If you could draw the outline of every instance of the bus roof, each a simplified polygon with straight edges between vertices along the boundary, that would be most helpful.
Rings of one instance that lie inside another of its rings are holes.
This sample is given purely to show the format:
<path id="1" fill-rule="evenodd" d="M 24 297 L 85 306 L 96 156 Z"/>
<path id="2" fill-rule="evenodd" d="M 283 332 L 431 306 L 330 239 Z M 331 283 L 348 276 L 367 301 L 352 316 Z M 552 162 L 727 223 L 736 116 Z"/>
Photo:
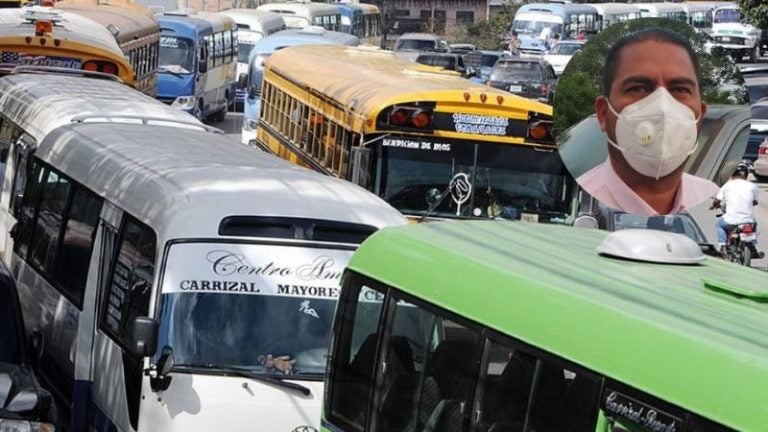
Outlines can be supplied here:
<path id="1" fill-rule="evenodd" d="M 706 11 L 711 11 L 716 8 L 716 4 L 712 3 L 695 3 L 685 2 L 680 4 L 681 6 L 686 13 Z"/>
<path id="2" fill-rule="evenodd" d="M 639 8 L 635 4 L 619 3 L 593 3 L 588 4 L 595 9 L 599 15 L 622 13 L 639 13 Z"/>
<path id="3" fill-rule="evenodd" d="M 277 32 L 258 41 L 254 46 L 250 55 L 251 58 L 260 54 L 270 54 L 287 47 L 302 45 L 346 45 L 355 46 L 360 44 L 359 39 L 355 36 L 348 33 L 338 32 L 325 30 L 321 27 L 311 27 L 303 29 L 289 29 Z"/>
<path id="4" fill-rule="evenodd" d="M 768 421 L 765 391 L 768 386 L 768 311 L 766 273 L 712 258 L 693 266 L 637 262 L 598 255 L 596 248 L 608 233 L 580 228 L 513 222 L 480 221 L 435 223 L 383 230 L 366 240 L 347 267 L 473 320 L 738 430 L 763 430 Z M 705 287 L 705 283 L 749 289 L 763 294 L 762 302 Z"/>
<path id="5" fill-rule="evenodd" d="M 119 32 L 114 36 L 120 45 L 145 36 L 158 34 L 160 30 L 157 20 L 148 10 L 141 10 L 138 5 L 129 4 L 118 6 L 106 4 L 97 5 L 73 2 L 68 0 L 55 3 L 55 8 L 65 10 L 88 18 L 107 28 L 112 24 Z"/>
<path id="6" fill-rule="evenodd" d="M 495 108 L 530 111 L 548 115 L 552 113 L 551 106 L 485 86 L 473 83 L 463 78 L 442 72 L 426 72 L 429 68 L 394 56 L 392 51 L 325 45 L 312 47 L 298 46 L 276 52 L 269 57 L 265 66 L 290 79 L 322 93 L 344 106 L 368 118 L 374 118 L 380 110 L 395 103 L 436 100 L 440 95 L 441 100 L 467 104 L 464 94 L 470 95 L 469 99 L 479 105 L 481 95 L 485 95 L 489 104 Z M 440 91 L 448 94 L 437 95 Z"/>
<path id="7" fill-rule="evenodd" d="M 219 237 L 219 223 L 227 216 L 277 216 L 342 221 L 378 227 L 404 223 L 405 219 L 399 212 L 371 193 L 349 182 L 320 174 L 297 166 L 269 154 L 246 147 L 225 136 L 192 130 L 150 125 L 95 123 L 65 125 L 51 132 L 39 146 L 35 155 L 157 230 L 161 239 Z"/>
<path id="8" fill-rule="evenodd" d="M 334 14 L 340 14 L 339 8 L 335 5 L 319 3 L 308 3 L 296 2 L 294 3 L 268 3 L 257 7 L 256 9 L 275 12 L 284 15 L 312 16 Z"/>
<path id="9" fill-rule="evenodd" d="M 165 13 L 157 16 L 162 31 L 180 32 L 187 35 L 195 34 L 208 31 L 215 32 L 227 29 L 236 29 L 236 22 L 230 17 L 218 14 L 201 12 L 175 11 Z"/>
<path id="10" fill-rule="evenodd" d="M 163 104 L 148 96 L 119 83 L 106 80 L 50 74 L 19 74 L 0 77 L 0 111 L 39 141 L 54 128 L 71 122 L 73 118 L 79 115 L 134 116 L 161 118 L 202 125 L 192 116 L 182 111 Z"/>
<path id="11" fill-rule="evenodd" d="M 0 37 L 21 36 L 35 36 L 35 25 L 24 18 L 27 11 L 44 11 L 61 19 L 54 24 L 53 36 L 58 39 L 64 39 L 89 45 L 117 54 L 122 58 L 123 54 L 113 35 L 103 26 L 88 18 L 69 12 L 47 8 L 30 8 L 0 9 Z"/>
<path id="12" fill-rule="evenodd" d="M 231 9 L 218 12 L 231 18 L 236 22 L 238 29 L 259 31 L 263 29 L 284 28 L 286 23 L 281 15 L 273 12 L 263 10 L 249 9 Z"/>
<path id="13" fill-rule="evenodd" d="M 583 4 L 571 4 L 549 3 L 530 3 L 521 6 L 517 11 L 517 13 L 533 12 L 545 12 L 555 14 L 563 17 L 570 14 L 595 14 L 596 12 L 595 8 L 591 5 Z"/>
<path id="14" fill-rule="evenodd" d="M 635 3 L 633 4 L 642 11 L 646 11 L 658 13 L 669 12 L 675 12 L 684 11 L 684 10 L 680 3 Z"/>
<path id="15" fill-rule="evenodd" d="M 373 14 L 379 14 L 380 10 L 378 6 L 371 4 L 365 3 L 361 3 L 357 5 L 357 6 L 361 8 L 364 15 Z"/>

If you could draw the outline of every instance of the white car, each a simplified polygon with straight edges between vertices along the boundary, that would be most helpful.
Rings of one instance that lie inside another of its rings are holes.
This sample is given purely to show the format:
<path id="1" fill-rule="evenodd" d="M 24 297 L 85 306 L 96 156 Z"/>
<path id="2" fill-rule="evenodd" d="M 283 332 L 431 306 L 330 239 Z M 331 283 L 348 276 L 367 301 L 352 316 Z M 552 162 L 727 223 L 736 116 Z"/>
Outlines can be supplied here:
<path id="1" fill-rule="evenodd" d="M 763 182 L 768 180 L 768 137 L 758 146 L 758 155 L 756 159 L 753 164 L 754 170 L 754 174 L 757 180 Z"/>
<path id="2" fill-rule="evenodd" d="M 558 77 L 562 74 L 566 66 L 574 54 L 582 48 L 584 41 L 572 40 L 565 40 L 557 43 L 548 53 L 544 55 L 544 59 L 548 61 L 552 66 L 555 72 Z"/>

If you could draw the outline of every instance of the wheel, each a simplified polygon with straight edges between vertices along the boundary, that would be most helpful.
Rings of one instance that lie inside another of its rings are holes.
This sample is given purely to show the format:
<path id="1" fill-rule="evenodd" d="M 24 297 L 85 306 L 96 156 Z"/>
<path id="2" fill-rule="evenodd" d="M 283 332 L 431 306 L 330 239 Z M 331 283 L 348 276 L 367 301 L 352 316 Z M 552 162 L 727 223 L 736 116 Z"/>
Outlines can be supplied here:
<path id="1" fill-rule="evenodd" d="M 227 112 L 228 111 L 226 107 L 216 112 L 213 116 L 212 120 L 215 122 L 220 123 L 224 121 L 225 121 Z"/>
<path id="2" fill-rule="evenodd" d="M 760 49 L 759 45 L 756 45 L 750 52 L 749 57 L 750 63 L 754 63 L 758 61 L 760 56 Z"/>
<path id="3" fill-rule="evenodd" d="M 752 253 L 751 248 L 750 248 L 748 243 L 742 243 L 742 245 L 741 249 L 742 249 L 741 255 L 742 261 L 741 259 L 741 264 L 747 267 L 750 267 L 751 263 Z"/>
<path id="4" fill-rule="evenodd" d="M 198 120 L 203 121 L 204 115 L 203 116 L 204 108 L 203 101 L 204 100 L 200 99 L 196 110 L 193 114 Z"/>
<path id="5" fill-rule="evenodd" d="M 725 255 L 727 260 L 734 263 L 739 263 L 739 259 L 740 259 L 739 255 L 738 250 L 733 244 L 729 244 L 727 245 L 726 246 Z"/>

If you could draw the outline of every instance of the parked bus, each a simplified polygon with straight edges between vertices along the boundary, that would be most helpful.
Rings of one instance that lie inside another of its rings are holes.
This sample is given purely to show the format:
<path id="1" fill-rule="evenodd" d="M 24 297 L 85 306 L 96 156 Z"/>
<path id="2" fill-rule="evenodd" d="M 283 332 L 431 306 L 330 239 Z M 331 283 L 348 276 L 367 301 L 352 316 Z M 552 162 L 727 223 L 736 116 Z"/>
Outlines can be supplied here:
<path id="1" fill-rule="evenodd" d="M 190 113 L 201 119 L 206 118 L 218 122 L 224 121 L 227 112 L 235 97 L 236 71 L 238 48 L 238 34 L 235 21 L 228 16 L 206 13 L 166 12 L 158 17 L 162 32 L 159 58 L 158 99 L 166 103 Z"/>
<path id="2" fill-rule="evenodd" d="M 560 35 L 560 39 L 575 39 L 582 30 L 588 36 L 595 34 L 602 28 L 601 17 L 592 5 L 545 3 L 531 3 L 522 5 L 516 12 L 511 30 L 516 31 L 521 42 L 520 54 L 529 55 L 542 55 L 548 50 L 547 43 L 555 34 Z"/>
<path id="3" fill-rule="evenodd" d="M 352 34 L 358 37 L 363 44 L 377 46 L 380 44 L 381 30 L 381 14 L 379 8 L 375 5 L 363 3 L 343 3 L 338 5 L 341 15 L 341 24 L 340 31 Z"/>
<path id="4" fill-rule="evenodd" d="M 231 17 L 236 22 L 238 31 L 237 75 L 247 72 L 250 53 L 256 43 L 263 38 L 275 33 L 286 29 L 286 25 L 284 19 L 278 14 L 272 12 L 249 9 L 229 9 L 218 13 Z M 245 89 L 238 87 L 236 93 L 235 102 L 242 103 L 245 97 Z"/>
<path id="5" fill-rule="evenodd" d="M 157 74 L 160 34 L 160 29 L 156 18 L 146 9 L 139 5 L 128 3 L 93 4 L 89 3 L 82 3 L 70 0 L 55 3 L 55 8 L 65 10 L 85 17 L 97 22 L 109 30 L 114 36 L 124 55 L 128 60 L 133 70 L 136 89 L 142 92 L 154 97 L 157 91 Z"/>
<path id="6" fill-rule="evenodd" d="M 622 3 L 591 3 L 587 5 L 592 7 L 597 11 L 601 25 L 600 30 L 601 31 L 613 24 L 627 21 L 633 19 L 640 18 L 640 11 L 638 7 L 632 4 Z"/>
<path id="7" fill-rule="evenodd" d="M 13 244 L 13 239 L 9 232 L 16 222 L 26 181 L 26 170 L 18 169 L 25 166 L 38 145 L 51 130 L 74 121 L 79 115 L 99 113 L 107 115 L 114 121 L 136 122 L 138 116 L 153 118 L 191 127 L 201 128 L 206 127 L 186 113 L 166 107 L 150 97 L 136 92 L 124 85 L 116 82 L 100 79 L 70 77 L 57 75 L 20 74 L 6 76 L 0 79 L 0 168 L 0 189 L 2 193 L 0 201 L 0 258 L 9 266 Z"/>
<path id="8" fill-rule="evenodd" d="M 289 3 L 268 3 L 257 7 L 257 10 L 268 11 L 280 14 L 284 19 L 288 28 L 303 28 L 309 26 L 319 26 L 331 31 L 340 31 L 342 23 L 340 10 L 336 5 L 319 3 L 302 2 L 298 1 Z"/>
<path id="9" fill-rule="evenodd" d="M 261 40 L 252 48 L 250 56 L 248 74 L 238 76 L 239 86 L 244 87 L 246 91 L 243 112 L 243 121 L 241 135 L 241 142 L 246 145 L 256 138 L 256 132 L 258 125 L 261 102 L 261 90 L 264 62 L 272 53 L 286 47 L 302 45 L 319 45 L 332 44 L 356 46 L 360 44 L 360 40 L 355 36 L 347 33 L 327 31 L 321 27 L 310 27 L 303 29 L 291 29 L 279 32 Z"/>
<path id="10" fill-rule="evenodd" d="M 626 230 L 610 234 L 595 230 L 489 221 L 437 223 L 383 230 L 368 239 L 353 256 L 345 272 L 333 330 L 322 431 L 329 432 L 392 431 L 689 432 L 764 431 L 768 420 L 765 390 L 768 385 L 768 347 L 764 335 L 768 320 L 765 273 L 702 255 L 698 245 L 683 235 L 651 230 Z"/>
<path id="11" fill-rule="evenodd" d="M 686 15 L 688 24 L 697 29 L 703 31 L 708 34 L 711 33 L 713 18 L 712 12 L 715 7 L 715 3 L 697 3 L 683 2 L 685 3 L 680 3 Z"/>
<path id="12" fill-rule="evenodd" d="M 30 7 L 13 9 L 0 9 L 0 75 L 7 74 L 18 66 L 49 68 L 61 68 L 98 73 L 114 76 L 131 86 L 135 85 L 132 67 L 124 56 L 114 37 L 107 29 L 90 19 L 71 13 L 46 7 Z"/>
<path id="13" fill-rule="evenodd" d="M 266 62 L 261 92 L 262 104 L 255 146 L 322 173 L 349 180 L 372 191 L 405 214 L 414 218 L 499 217 L 545 222 L 567 223 L 573 204 L 574 183 L 557 153 L 551 133 L 552 106 L 484 86 L 474 85 L 454 73 L 396 58 L 389 51 L 328 45 L 291 47 L 275 52 Z"/>
<path id="14" fill-rule="evenodd" d="M 350 183 L 313 173 L 205 130 L 194 118 L 195 125 L 138 116 L 131 122 L 97 111 L 48 132 L 28 157 L 26 182 L 14 234 L 14 247 L 10 265 L 18 286 L 27 327 L 45 348 L 39 363 L 57 399 L 59 410 L 73 431 L 188 431 L 239 430 L 244 425 L 257 425 L 264 430 L 298 430 L 319 426 L 328 338 L 341 273 L 356 245 L 381 226 L 405 223 L 403 216 L 375 196 Z M 32 92 L 29 77 L 5 77 L 18 92 Z M 95 96 L 83 95 L 78 99 L 88 106 L 100 106 Z M 156 108 L 173 117 L 175 109 L 156 103 Z M 25 110 L 47 108 L 35 99 Z"/>
<path id="15" fill-rule="evenodd" d="M 682 22 L 689 22 L 685 11 L 681 3 L 633 3 L 640 9 L 641 17 L 645 18 L 649 17 L 658 18 L 665 18 Z"/>

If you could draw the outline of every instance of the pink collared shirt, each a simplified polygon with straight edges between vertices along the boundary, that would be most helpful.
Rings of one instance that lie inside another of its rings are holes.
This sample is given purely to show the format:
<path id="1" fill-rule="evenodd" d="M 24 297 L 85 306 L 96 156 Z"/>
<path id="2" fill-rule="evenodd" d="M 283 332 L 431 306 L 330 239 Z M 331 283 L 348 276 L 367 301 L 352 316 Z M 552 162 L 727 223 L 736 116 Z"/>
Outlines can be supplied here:
<path id="1" fill-rule="evenodd" d="M 651 216 L 659 214 L 628 186 L 623 181 L 617 174 L 610 163 L 610 158 L 580 176 L 577 180 L 579 184 L 586 192 L 606 206 L 612 208 L 632 214 Z M 684 173 L 682 179 L 682 183 L 677 193 L 671 214 L 691 209 L 717 194 L 719 189 L 715 183 L 705 179 Z"/>

